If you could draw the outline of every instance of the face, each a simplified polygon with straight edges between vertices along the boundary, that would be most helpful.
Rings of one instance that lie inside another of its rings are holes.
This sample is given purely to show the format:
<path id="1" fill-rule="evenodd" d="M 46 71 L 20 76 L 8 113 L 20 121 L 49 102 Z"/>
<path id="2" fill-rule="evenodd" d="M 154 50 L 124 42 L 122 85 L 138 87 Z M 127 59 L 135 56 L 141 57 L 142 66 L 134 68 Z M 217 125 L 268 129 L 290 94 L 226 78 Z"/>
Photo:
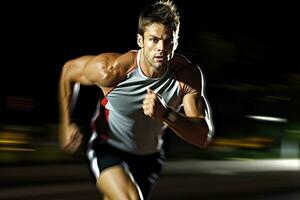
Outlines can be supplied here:
<path id="1" fill-rule="evenodd" d="M 167 29 L 168 28 L 164 25 L 159 23 L 155 23 L 145 27 L 144 37 L 138 34 L 138 44 L 142 49 L 143 57 L 145 62 L 143 63 L 145 64 L 149 67 L 160 68 L 166 66 L 167 62 L 172 58 L 177 45 L 177 36 L 178 32 L 173 32 Z"/>

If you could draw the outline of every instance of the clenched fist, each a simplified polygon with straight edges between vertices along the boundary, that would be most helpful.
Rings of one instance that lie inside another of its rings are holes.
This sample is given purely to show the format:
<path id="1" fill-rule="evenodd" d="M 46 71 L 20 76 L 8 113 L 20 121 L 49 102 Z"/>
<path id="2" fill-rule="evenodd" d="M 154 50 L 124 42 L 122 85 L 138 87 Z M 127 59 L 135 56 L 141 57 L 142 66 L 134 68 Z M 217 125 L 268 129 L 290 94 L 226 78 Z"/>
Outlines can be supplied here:
<path id="1" fill-rule="evenodd" d="M 158 94 L 154 92 L 150 89 L 148 89 L 144 99 L 143 102 L 143 111 L 145 115 L 150 117 L 151 118 L 162 122 L 164 119 L 165 115 L 167 111 L 167 106 L 165 102 L 162 97 Z"/>
<path id="2" fill-rule="evenodd" d="M 60 134 L 61 138 L 60 137 L 61 148 L 65 151 L 71 153 L 75 152 L 79 147 L 81 145 L 83 136 L 76 124 L 72 123 L 72 124 L 67 125 L 63 128 L 62 129 Z"/>

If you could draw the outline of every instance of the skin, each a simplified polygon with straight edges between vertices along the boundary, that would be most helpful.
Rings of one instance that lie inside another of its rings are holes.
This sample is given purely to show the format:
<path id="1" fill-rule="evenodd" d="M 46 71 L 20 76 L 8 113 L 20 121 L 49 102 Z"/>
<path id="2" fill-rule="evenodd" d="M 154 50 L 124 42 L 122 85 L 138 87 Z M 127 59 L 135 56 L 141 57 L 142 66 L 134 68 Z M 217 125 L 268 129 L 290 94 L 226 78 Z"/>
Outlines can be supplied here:
<path id="1" fill-rule="evenodd" d="M 183 97 L 183 106 L 185 114 L 179 113 L 174 111 L 177 117 L 175 122 L 171 122 L 164 117 L 169 108 L 161 102 L 160 96 L 152 91 L 148 90 L 143 102 L 142 108 L 145 115 L 153 119 L 164 123 L 168 126 L 178 135 L 187 142 L 200 147 L 206 147 L 210 141 L 207 138 L 208 133 L 212 131 L 212 124 L 208 110 L 207 102 L 203 93 L 203 81 L 198 69 L 182 56 L 177 55 L 173 56 L 177 46 L 176 33 L 169 30 L 164 25 L 157 23 L 146 26 L 144 35 L 137 35 L 137 42 L 141 50 L 141 55 L 140 64 L 143 72 L 147 77 L 157 78 L 161 77 L 167 69 L 167 64 L 176 71 L 179 81 L 188 86 L 193 92 L 186 93 Z M 122 80 L 126 73 L 135 67 L 135 53 L 128 52 L 124 54 L 107 53 L 96 56 L 85 56 L 67 62 L 64 66 L 61 74 L 60 83 L 60 101 L 61 121 L 60 140 L 61 148 L 69 152 L 73 152 L 77 150 L 80 145 L 82 140 L 82 135 L 75 123 L 70 123 L 69 106 L 72 84 L 77 82 L 83 85 L 98 85 L 105 95 L 113 88 L 118 81 Z M 103 192 L 105 200 L 135 199 L 140 199 L 138 186 L 121 166 L 114 166 L 104 170 L 97 181 L 97 187 Z"/>
<path id="2" fill-rule="evenodd" d="M 170 59 L 173 52 L 173 46 L 174 42 L 173 41 L 172 32 L 167 29 L 164 25 L 155 23 L 145 28 L 144 37 L 138 34 L 138 45 L 142 48 L 141 66 L 142 70 L 146 76 L 154 78 L 160 77 L 166 70 L 167 63 Z"/>

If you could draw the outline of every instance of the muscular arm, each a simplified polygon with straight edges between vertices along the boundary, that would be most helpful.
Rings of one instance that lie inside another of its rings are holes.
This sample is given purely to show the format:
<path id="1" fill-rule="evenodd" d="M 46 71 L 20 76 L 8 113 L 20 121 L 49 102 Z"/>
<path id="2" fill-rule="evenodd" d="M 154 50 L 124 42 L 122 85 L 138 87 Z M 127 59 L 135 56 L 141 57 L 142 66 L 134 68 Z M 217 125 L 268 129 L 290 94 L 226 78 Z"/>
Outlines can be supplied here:
<path id="1" fill-rule="evenodd" d="M 104 54 L 97 56 L 85 56 L 66 62 L 62 69 L 59 84 L 59 97 L 61 116 L 62 122 L 69 123 L 70 121 L 69 113 L 70 101 L 72 94 L 73 85 L 76 83 L 83 85 L 97 85 L 101 88 L 104 89 L 112 83 L 116 76 L 116 72 L 112 69 L 113 63 L 116 57 L 116 54 Z"/>
<path id="2" fill-rule="evenodd" d="M 71 139 L 70 135 L 75 134 L 74 132 L 76 128 L 74 127 L 70 127 L 70 116 L 69 112 L 70 108 L 70 101 L 72 94 L 73 84 L 77 83 L 85 85 L 91 85 L 94 83 L 87 78 L 84 73 L 84 69 L 89 61 L 95 57 L 93 56 L 85 56 L 83 57 L 69 61 L 63 66 L 59 82 L 59 94 L 60 116 L 60 140 L 62 148 L 66 148 L 70 143 Z"/>
<path id="3" fill-rule="evenodd" d="M 61 127 L 60 134 L 60 139 L 62 148 L 68 147 L 71 143 L 71 149 L 75 149 L 74 144 L 72 148 L 72 141 L 76 135 L 79 131 L 75 124 L 71 124 L 70 113 L 70 102 L 73 90 L 72 86 L 76 83 L 83 85 L 98 85 L 105 95 L 126 72 L 133 64 L 135 53 L 130 52 L 126 54 L 108 53 L 104 53 L 97 56 L 84 56 L 67 62 L 63 67 L 60 78 L 59 85 L 60 120 Z"/>
<path id="4" fill-rule="evenodd" d="M 185 114 L 180 113 L 168 108 L 168 113 L 164 119 L 164 123 L 168 125 L 175 133 L 188 142 L 194 145 L 201 147 L 206 147 L 212 139 L 214 128 L 210 108 L 207 100 L 205 96 L 204 87 L 204 78 L 200 68 L 196 69 L 194 65 L 193 69 L 179 72 L 182 76 L 182 80 L 189 85 L 191 89 L 184 95 L 183 100 L 183 106 Z M 187 68 L 193 66 L 189 62 Z M 187 76 L 189 81 L 191 82 L 185 81 Z M 171 116 L 171 120 L 167 119 Z"/>
<path id="5" fill-rule="evenodd" d="M 73 87 L 74 83 L 88 86 L 89 85 L 97 85 L 103 89 L 113 81 L 114 75 L 114 71 L 111 66 L 118 54 L 102 54 L 97 56 L 85 56 L 66 62 L 62 69 L 59 84 L 59 92 L 60 114 L 60 137 L 61 147 L 66 150 L 73 152 L 77 149 L 81 142 L 82 135 L 75 123 L 71 123 L 70 114 L 71 99 L 73 92 Z"/>
<path id="6" fill-rule="evenodd" d="M 143 108 L 145 115 L 162 122 L 172 129 L 176 134 L 186 141 L 194 145 L 201 147 L 206 147 L 209 143 L 212 137 L 213 133 L 213 124 L 210 111 L 210 108 L 204 94 L 204 82 L 203 77 L 201 71 L 197 67 L 190 64 L 185 61 L 181 63 L 182 68 L 177 71 L 178 78 L 181 82 L 183 86 L 184 93 L 183 102 L 183 106 L 185 114 L 180 113 L 174 110 L 163 103 L 158 95 L 151 91 L 148 91 L 148 93 L 145 97 L 143 104 Z"/>
<path id="7" fill-rule="evenodd" d="M 184 96 L 183 103 L 185 114 L 180 113 L 175 111 L 168 107 L 168 113 L 169 117 L 167 117 L 163 120 L 166 125 L 172 129 L 175 133 L 188 142 L 194 145 L 201 147 L 206 147 L 209 143 L 212 138 L 213 132 L 213 125 L 210 112 L 205 97 L 197 93 L 193 94 L 189 94 Z"/>
<path id="8" fill-rule="evenodd" d="M 61 115 L 61 119 L 65 122 L 69 122 L 69 115 L 68 115 L 70 99 L 73 91 L 72 92 L 72 87 L 76 82 L 80 84 L 87 85 L 91 85 L 93 84 L 89 79 L 88 80 L 84 74 L 84 69 L 86 65 L 93 57 L 94 56 L 86 56 L 78 59 L 69 61 L 63 66 L 59 82 L 59 99 Z"/>

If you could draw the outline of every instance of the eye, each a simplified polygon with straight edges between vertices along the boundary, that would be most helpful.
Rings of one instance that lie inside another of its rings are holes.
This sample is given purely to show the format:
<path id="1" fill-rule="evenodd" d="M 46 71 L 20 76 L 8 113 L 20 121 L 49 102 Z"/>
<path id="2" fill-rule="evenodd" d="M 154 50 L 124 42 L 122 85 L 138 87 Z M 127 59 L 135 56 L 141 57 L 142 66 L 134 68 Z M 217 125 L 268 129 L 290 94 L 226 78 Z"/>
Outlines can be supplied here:
<path id="1" fill-rule="evenodd" d="M 154 42 L 152 43 L 157 43 L 159 40 L 156 38 L 150 38 L 150 41 Z"/>
<path id="2" fill-rule="evenodd" d="M 171 45 L 175 42 L 174 41 L 173 38 L 169 38 L 171 39 L 167 39 L 165 42 L 166 44 Z"/>

